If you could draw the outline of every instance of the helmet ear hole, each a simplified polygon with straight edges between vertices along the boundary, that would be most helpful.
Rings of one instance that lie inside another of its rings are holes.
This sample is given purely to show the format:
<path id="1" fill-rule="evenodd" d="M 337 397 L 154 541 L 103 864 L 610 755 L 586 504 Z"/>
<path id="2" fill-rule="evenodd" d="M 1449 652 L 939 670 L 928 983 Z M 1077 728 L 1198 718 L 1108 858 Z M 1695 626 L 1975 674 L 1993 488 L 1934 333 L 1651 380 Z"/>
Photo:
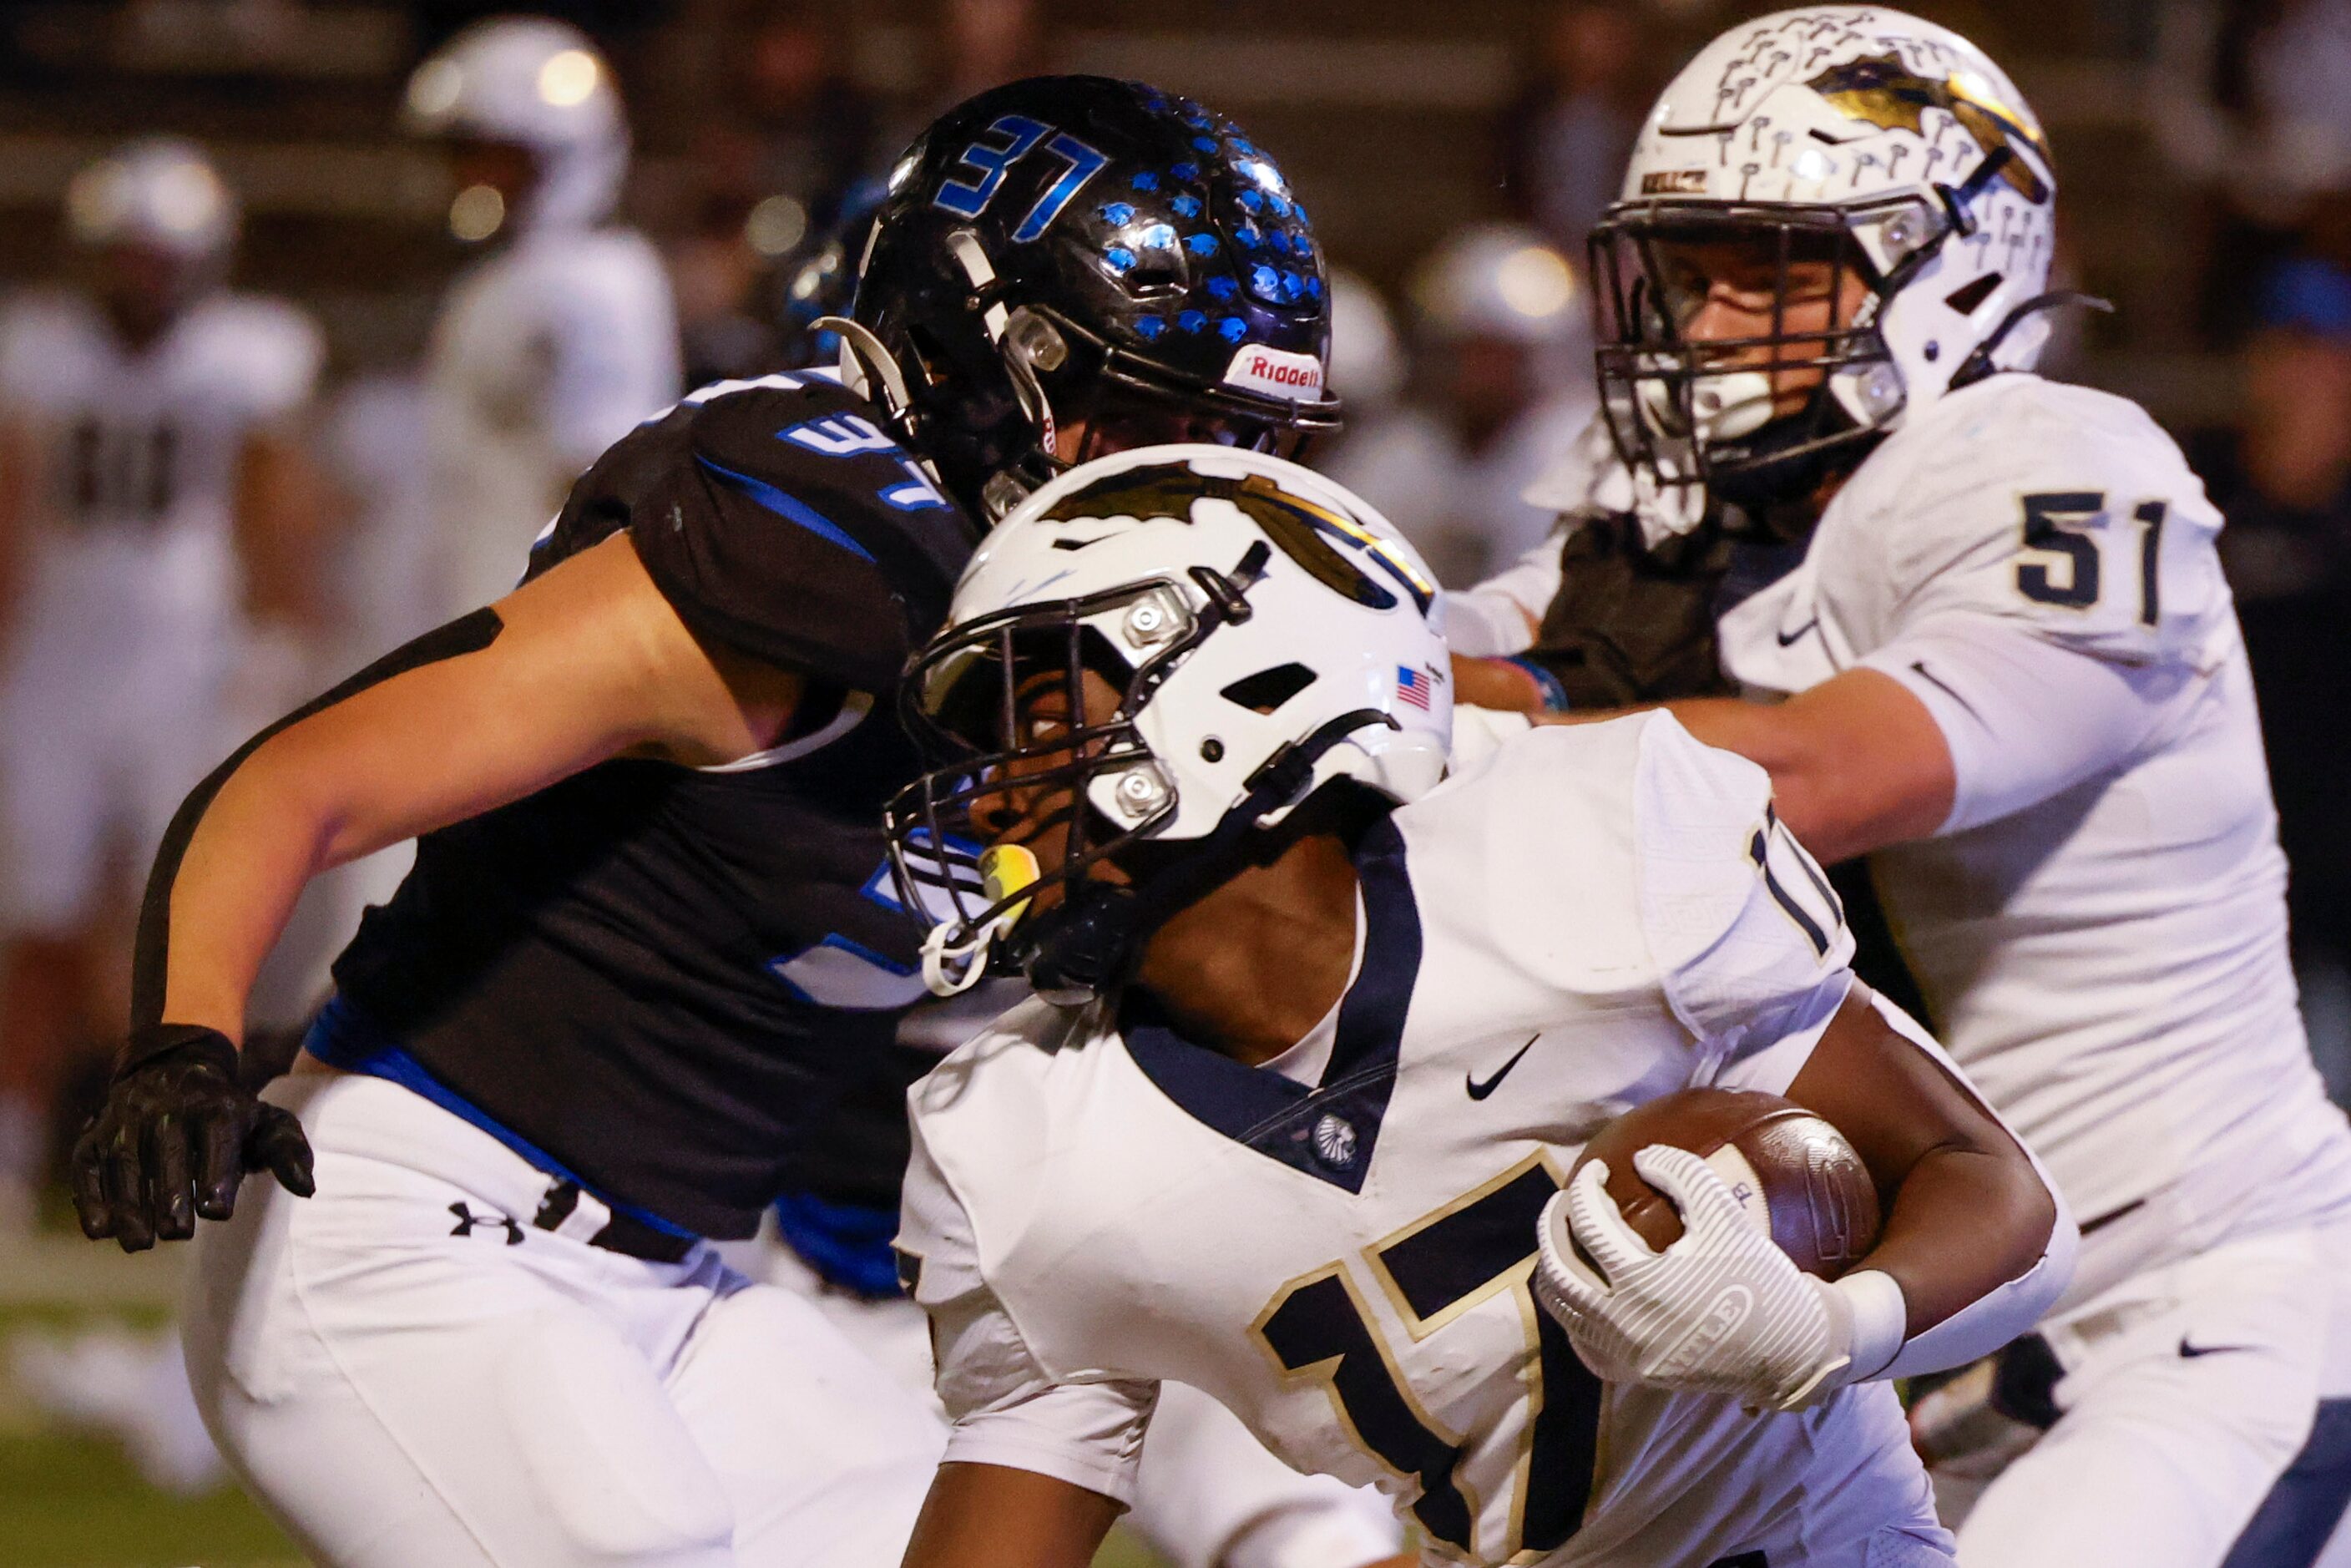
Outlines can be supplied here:
<path id="1" fill-rule="evenodd" d="M 1222 688 L 1220 694 L 1226 700 L 1261 715 L 1271 715 L 1290 699 L 1315 683 L 1319 676 L 1313 670 L 1301 663 L 1291 662 L 1269 668 L 1236 681 Z"/>
<path id="2" fill-rule="evenodd" d="M 1945 304 L 1962 316 L 1972 316 L 2004 281 L 2002 274 L 1988 274 L 1957 288 L 1946 297 Z"/>

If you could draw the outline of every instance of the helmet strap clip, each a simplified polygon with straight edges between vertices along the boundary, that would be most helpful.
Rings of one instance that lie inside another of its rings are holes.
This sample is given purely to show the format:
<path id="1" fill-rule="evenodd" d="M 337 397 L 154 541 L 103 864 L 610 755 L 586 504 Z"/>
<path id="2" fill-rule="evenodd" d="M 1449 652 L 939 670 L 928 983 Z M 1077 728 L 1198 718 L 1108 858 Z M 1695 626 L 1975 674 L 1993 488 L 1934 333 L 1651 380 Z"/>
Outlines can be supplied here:
<path id="1" fill-rule="evenodd" d="M 820 317 L 810 324 L 810 330 L 831 330 L 841 339 L 844 360 L 852 360 L 858 373 L 882 387 L 888 411 L 896 419 L 904 420 L 911 417 L 914 407 L 904 373 L 883 342 L 867 326 L 850 318 L 836 315 Z"/>

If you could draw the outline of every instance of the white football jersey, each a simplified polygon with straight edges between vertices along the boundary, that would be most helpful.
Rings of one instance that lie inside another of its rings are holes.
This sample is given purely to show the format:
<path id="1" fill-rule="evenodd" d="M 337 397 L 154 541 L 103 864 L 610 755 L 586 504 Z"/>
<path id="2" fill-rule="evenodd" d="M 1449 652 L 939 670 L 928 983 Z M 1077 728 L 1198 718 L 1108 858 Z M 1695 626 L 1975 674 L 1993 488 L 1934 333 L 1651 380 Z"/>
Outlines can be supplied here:
<path id="1" fill-rule="evenodd" d="M 1356 854 L 1361 890 L 1357 974 L 1326 1025 L 1275 1064 L 1252 1068 L 1186 1041 L 1145 1011 L 1025 1004 L 950 1057 L 911 1092 L 914 1141 L 900 1244 L 917 1299 L 932 1312 L 942 1398 L 958 1423 L 946 1458 L 1032 1469 L 1123 1498 L 1157 1383 L 1173 1378 L 1208 1391 L 1294 1467 L 1384 1489 L 1446 1558 L 1474 1563 L 1632 1564 L 1944 1563 L 1927 1486 L 1889 1385 L 1858 1384 L 1806 1415 L 1750 1416 L 1728 1399 L 1597 1383 L 1529 1292 L 1536 1217 L 1594 1130 L 1632 1105 L 1698 1083 L 1785 1089 L 1848 990 L 1851 940 L 1819 871 L 1773 820 L 1762 769 L 1695 742 L 1668 715 L 1526 735 L 1374 830 Z"/>
<path id="2" fill-rule="evenodd" d="M 510 592 L 526 570 L 531 543 L 555 516 L 574 480 L 614 441 L 677 399 L 681 371 L 674 307 L 667 276 L 652 244 L 632 230 L 528 233 L 458 277 L 445 297 L 429 347 L 427 429 L 444 613 L 455 614 Z"/>
<path id="3" fill-rule="evenodd" d="M 2008 373 L 1941 399 L 1873 452 L 1826 509 L 1799 568 L 1732 610 L 1719 623 L 1725 670 L 1753 692 L 1793 694 L 1861 664 L 1896 678 L 1927 704 L 1952 745 L 1959 800 L 1939 835 L 1872 854 L 1875 883 L 1943 1042 L 2049 1166 L 2085 1230 L 2071 1301 L 2082 1301 L 2150 1261 L 2202 1249 L 2227 1234 L 2351 1212 L 2351 1134 L 2325 1096 L 2306 1048 L 2286 946 L 2284 875 L 2248 667 L 2213 541 L 2222 522 L 2171 440 L 2135 404 L 2095 391 Z"/>
<path id="4" fill-rule="evenodd" d="M 172 637 L 200 637 L 229 624 L 240 590 L 234 528 L 235 480 L 244 445 L 251 432 L 296 413 L 311 397 L 324 349 L 310 318 L 280 300 L 218 293 L 188 308 L 153 343 L 136 352 L 126 347 L 99 307 L 79 293 L 43 293 L 20 298 L 0 313 L 0 406 L 33 437 L 29 531 L 32 573 L 25 612 L 36 622 L 58 618 L 113 640 L 153 631 Z"/>

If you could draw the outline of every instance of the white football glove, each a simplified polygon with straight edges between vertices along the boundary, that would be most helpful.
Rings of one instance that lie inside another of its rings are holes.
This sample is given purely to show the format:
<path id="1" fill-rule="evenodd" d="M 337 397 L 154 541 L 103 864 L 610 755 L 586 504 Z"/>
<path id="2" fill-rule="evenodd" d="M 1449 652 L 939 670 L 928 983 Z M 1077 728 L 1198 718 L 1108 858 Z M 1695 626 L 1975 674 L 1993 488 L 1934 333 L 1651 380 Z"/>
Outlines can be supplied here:
<path id="1" fill-rule="evenodd" d="M 1604 1189 L 1606 1165 L 1593 1160 L 1541 1211 L 1533 1290 L 1539 1301 L 1565 1329 L 1581 1359 L 1603 1381 L 1647 1384 L 1671 1389 L 1737 1396 L 1750 1409 L 1799 1410 L 1825 1397 L 1850 1379 L 1855 1309 L 1843 1291 L 1805 1274 L 1750 1221 L 1726 1184 L 1698 1155 L 1656 1144 L 1634 1155 L 1635 1170 L 1679 1208 L 1685 1234 L 1659 1253 L 1630 1228 Z M 1597 1274 L 1574 1252 L 1577 1242 L 1600 1267 Z"/>

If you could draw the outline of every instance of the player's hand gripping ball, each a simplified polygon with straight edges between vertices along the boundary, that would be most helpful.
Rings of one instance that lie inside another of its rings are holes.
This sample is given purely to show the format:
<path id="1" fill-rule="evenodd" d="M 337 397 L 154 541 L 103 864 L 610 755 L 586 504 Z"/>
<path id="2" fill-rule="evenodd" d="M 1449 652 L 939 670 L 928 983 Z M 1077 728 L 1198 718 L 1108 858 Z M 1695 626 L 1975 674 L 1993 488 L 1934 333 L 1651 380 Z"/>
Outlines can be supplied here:
<path id="1" fill-rule="evenodd" d="M 1857 1153 L 1828 1123 L 1776 1095 L 1694 1089 L 1644 1105 L 1601 1130 L 1541 1219 L 1535 1291 L 1596 1375 L 1608 1380 L 1735 1396 L 1752 1408 L 1799 1409 L 1834 1391 L 1850 1364 L 1851 1307 L 1828 1282 L 1874 1246 L 1879 1221 L 1875 1189 Z"/>

